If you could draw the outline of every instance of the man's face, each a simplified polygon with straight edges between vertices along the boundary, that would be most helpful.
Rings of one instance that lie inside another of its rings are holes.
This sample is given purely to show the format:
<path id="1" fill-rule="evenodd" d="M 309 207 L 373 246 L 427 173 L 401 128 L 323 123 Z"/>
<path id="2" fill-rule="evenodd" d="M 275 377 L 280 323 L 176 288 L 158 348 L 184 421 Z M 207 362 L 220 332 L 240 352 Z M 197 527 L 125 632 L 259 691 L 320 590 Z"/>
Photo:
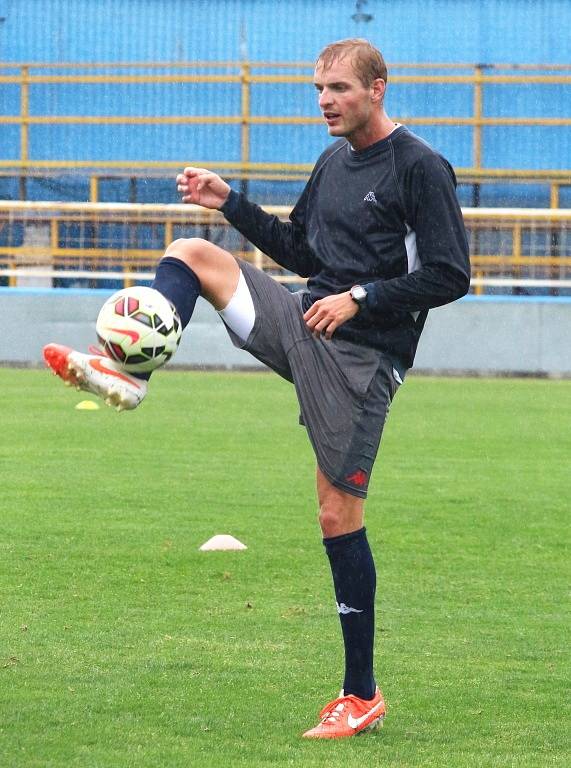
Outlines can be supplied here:
<path id="1" fill-rule="evenodd" d="M 362 145 L 367 146 L 366 138 L 370 132 L 371 123 L 379 115 L 379 105 L 378 90 L 383 81 L 375 81 L 376 85 L 366 88 L 353 69 L 350 58 L 347 56 L 339 60 L 335 60 L 330 67 L 324 70 L 319 61 L 315 70 L 314 83 L 319 95 L 319 105 L 328 127 L 328 131 L 331 136 L 346 137 L 355 149 L 359 149 Z"/>

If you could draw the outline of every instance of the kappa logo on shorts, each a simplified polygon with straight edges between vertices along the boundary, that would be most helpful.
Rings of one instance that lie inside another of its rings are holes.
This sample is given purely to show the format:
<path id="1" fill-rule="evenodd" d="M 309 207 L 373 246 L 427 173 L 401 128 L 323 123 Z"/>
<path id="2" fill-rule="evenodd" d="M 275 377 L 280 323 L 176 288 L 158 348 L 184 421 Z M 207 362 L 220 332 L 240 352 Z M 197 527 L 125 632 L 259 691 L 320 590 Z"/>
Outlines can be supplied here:
<path id="1" fill-rule="evenodd" d="M 366 485 L 368 477 L 366 471 L 359 469 L 354 472 L 345 478 L 346 482 L 356 485 L 361 487 Z"/>
<path id="2" fill-rule="evenodd" d="M 368 202 L 372 202 L 376 204 L 377 202 L 376 195 L 375 197 L 375 192 L 372 190 L 367 193 L 363 199 L 363 201 Z"/>

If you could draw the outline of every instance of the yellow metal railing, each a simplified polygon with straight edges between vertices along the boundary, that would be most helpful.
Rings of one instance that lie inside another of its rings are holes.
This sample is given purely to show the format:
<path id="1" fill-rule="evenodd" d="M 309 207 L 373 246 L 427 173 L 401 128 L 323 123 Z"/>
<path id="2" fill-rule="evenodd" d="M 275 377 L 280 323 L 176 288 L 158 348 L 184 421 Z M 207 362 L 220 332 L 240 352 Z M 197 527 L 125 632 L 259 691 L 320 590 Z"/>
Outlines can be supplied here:
<path id="1" fill-rule="evenodd" d="M 59 280 L 86 280 L 95 287 L 101 280 L 122 281 L 127 284 L 152 278 L 153 270 L 168 244 L 178 237 L 205 237 L 273 274 L 281 281 L 298 283 L 302 282 L 298 277 L 286 274 L 269 258 L 255 249 L 248 250 L 242 238 L 225 220 L 219 212 L 188 205 L 148 205 L 121 203 L 107 204 L 0 201 L 0 280 L 11 286 L 38 281 L 53 285 Z M 552 292 L 571 287 L 571 210 L 465 208 L 463 213 L 471 243 L 474 293 L 481 294 L 490 286 L 549 288 Z M 291 210 L 287 207 L 268 207 L 267 210 L 285 219 Z"/>
<path id="2" fill-rule="evenodd" d="M 19 127 L 19 156 L 14 159 L 0 156 L 0 173 L 21 176 L 82 169 L 90 176 L 90 199 L 97 201 L 99 179 L 106 175 L 132 175 L 137 171 L 164 175 L 179 168 L 190 159 L 183 156 L 175 161 L 153 161 L 91 158 L 86 160 L 50 159 L 32 156 L 30 150 L 31 132 L 35 126 L 94 125 L 235 125 L 240 127 L 240 160 L 215 162 L 192 158 L 192 163 L 240 178 L 293 179 L 305 178 L 311 169 L 311 164 L 252 162 L 252 127 L 259 125 L 316 125 L 323 122 L 316 113 L 309 115 L 261 115 L 252 113 L 252 88 L 267 84 L 297 84 L 308 87 L 312 82 L 312 64 L 308 62 L 165 62 L 73 63 L 59 64 L 29 63 L 0 64 L 0 85 L 19 86 L 19 113 L 0 115 L 0 125 L 14 125 Z M 500 179 L 549 184 L 551 208 L 558 207 L 560 185 L 571 185 L 571 169 L 544 171 L 483 168 L 485 126 L 538 126 L 568 129 L 571 125 L 571 117 L 527 117 L 485 114 L 485 89 L 490 85 L 541 86 L 558 85 L 571 86 L 571 66 L 555 65 L 521 65 L 511 68 L 507 65 L 459 64 L 395 64 L 390 67 L 390 85 L 398 88 L 399 84 L 438 85 L 465 85 L 473 88 L 472 114 L 467 116 L 390 115 L 396 120 L 411 126 L 463 126 L 472 128 L 472 161 L 470 166 L 457 169 L 460 183 L 489 183 Z M 240 107 L 236 114 L 99 115 L 39 114 L 31 106 L 35 89 L 48 86 L 65 87 L 71 85 L 189 84 L 234 84 L 240 91 Z"/>

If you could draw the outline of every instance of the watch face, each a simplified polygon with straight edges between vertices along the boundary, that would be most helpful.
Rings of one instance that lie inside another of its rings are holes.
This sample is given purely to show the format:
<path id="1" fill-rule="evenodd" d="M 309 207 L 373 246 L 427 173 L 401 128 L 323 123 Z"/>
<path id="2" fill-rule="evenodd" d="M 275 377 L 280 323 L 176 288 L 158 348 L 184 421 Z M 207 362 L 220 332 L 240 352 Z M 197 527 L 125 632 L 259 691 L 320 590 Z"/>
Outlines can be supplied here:
<path id="1" fill-rule="evenodd" d="M 352 297 L 357 303 L 361 304 L 365 302 L 367 295 L 366 291 L 361 285 L 353 286 L 350 292 Z"/>

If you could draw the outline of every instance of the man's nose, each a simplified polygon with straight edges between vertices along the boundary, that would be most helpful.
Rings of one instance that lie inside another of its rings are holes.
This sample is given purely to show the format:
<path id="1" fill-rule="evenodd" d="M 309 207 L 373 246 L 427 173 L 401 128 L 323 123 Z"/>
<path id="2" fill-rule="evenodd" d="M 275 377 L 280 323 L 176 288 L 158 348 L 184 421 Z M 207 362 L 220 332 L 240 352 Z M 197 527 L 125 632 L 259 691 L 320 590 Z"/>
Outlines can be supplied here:
<path id="1" fill-rule="evenodd" d="M 328 90 L 324 88 L 321 92 L 319 98 L 319 105 L 322 109 L 326 106 L 330 105 L 332 101 L 331 94 Z"/>

